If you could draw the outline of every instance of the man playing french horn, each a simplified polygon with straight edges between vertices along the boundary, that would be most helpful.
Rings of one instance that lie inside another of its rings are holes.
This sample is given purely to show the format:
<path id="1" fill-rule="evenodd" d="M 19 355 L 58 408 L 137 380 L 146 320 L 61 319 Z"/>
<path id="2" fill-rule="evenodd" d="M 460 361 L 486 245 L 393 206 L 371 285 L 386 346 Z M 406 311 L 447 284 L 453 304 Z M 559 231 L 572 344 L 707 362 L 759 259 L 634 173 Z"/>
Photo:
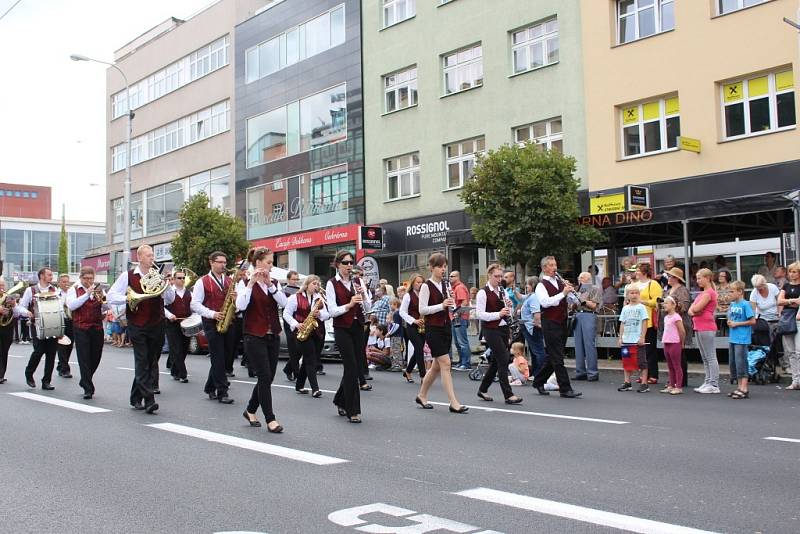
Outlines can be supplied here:
<path id="1" fill-rule="evenodd" d="M 321 288 L 319 276 L 309 275 L 304 280 L 299 290 L 290 296 L 283 312 L 283 319 L 292 331 L 286 333 L 287 337 L 291 335 L 296 337 L 303 361 L 297 373 L 295 389 L 297 393 L 306 394 L 305 383 L 307 378 L 310 386 L 312 397 L 317 398 L 323 396 L 318 385 L 316 372 L 321 354 L 325 335 L 325 321 L 330 317 L 325 304 L 325 295 Z"/>
<path id="2" fill-rule="evenodd" d="M 155 385 L 154 378 L 158 372 L 158 362 L 164 341 L 164 306 L 173 303 L 175 292 L 167 281 L 162 277 L 154 263 L 154 254 L 150 245 L 141 245 L 137 250 L 138 266 L 123 272 L 108 291 L 107 298 L 108 303 L 114 305 L 126 304 L 126 316 L 128 323 L 128 335 L 133 346 L 135 367 L 130 399 L 131 405 L 136 409 L 152 414 L 160 407 L 155 401 Z"/>
<path id="3" fill-rule="evenodd" d="M 84 399 L 91 399 L 96 391 L 93 382 L 93 376 L 97 369 L 101 360 L 104 342 L 102 306 L 106 298 L 100 286 L 94 284 L 95 272 L 94 268 L 90 266 L 85 266 L 80 269 L 79 282 L 68 289 L 66 293 L 66 305 L 72 313 L 72 331 L 80 373 L 80 380 L 79 385 L 84 389 Z"/>

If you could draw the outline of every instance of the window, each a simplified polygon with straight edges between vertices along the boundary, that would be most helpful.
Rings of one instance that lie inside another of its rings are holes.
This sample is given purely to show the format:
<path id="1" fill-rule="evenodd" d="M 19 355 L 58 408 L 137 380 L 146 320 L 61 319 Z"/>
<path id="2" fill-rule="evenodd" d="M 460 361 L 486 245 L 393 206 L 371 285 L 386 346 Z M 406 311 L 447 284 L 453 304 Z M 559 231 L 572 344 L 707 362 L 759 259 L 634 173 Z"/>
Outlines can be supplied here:
<path id="1" fill-rule="evenodd" d="M 143 192 L 140 191 L 131 195 L 130 210 L 130 235 L 131 239 L 137 239 L 143 237 L 144 219 L 145 215 L 143 201 Z"/>
<path id="2" fill-rule="evenodd" d="M 420 191 L 419 183 L 420 181 L 420 166 L 418 153 L 414 153 L 407 155 L 401 156 L 389 159 L 385 161 L 387 184 L 388 200 L 394 200 L 419 195 Z"/>
<path id="3" fill-rule="evenodd" d="M 752 78 L 721 84 L 724 127 L 724 139 L 730 139 L 754 135 L 794 127 L 796 122 L 793 70 L 786 70 L 780 72 L 764 74 Z"/>
<path id="4" fill-rule="evenodd" d="M 346 139 L 347 135 L 347 118 L 346 83 L 307 97 L 271 111 L 247 119 L 247 163 L 249 167 L 307 151 Z"/>
<path id="5" fill-rule="evenodd" d="M 383 6 L 384 28 L 396 24 L 412 17 L 415 15 L 415 6 L 416 0 L 383 0 Z"/>
<path id="6" fill-rule="evenodd" d="M 677 139 L 680 133 L 679 101 L 677 96 L 624 107 L 621 110 L 622 134 L 623 158 L 633 157 L 670 150 L 677 149 Z"/>
<path id="7" fill-rule="evenodd" d="M 123 198 L 118 198 L 111 201 L 112 216 L 112 241 L 116 243 L 122 241 L 124 229 L 124 221 Z"/>
<path id="8" fill-rule="evenodd" d="M 230 166 L 226 165 L 221 167 L 216 168 L 193 175 L 189 177 L 189 196 L 193 196 L 201 191 L 205 192 L 209 196 L 211 207 L 219 208 L 229 213 L 231 209 L 231 203 L 229 186 L 230 176 Z"/>
<path id="9" fill-rule="evenodd" d="M 652 35 L 674 29 L 674 0 L 617 0 L 618 30 L 618 43 L 621 44 L 633 41 Z"/>
<path id="10" fill-rule="evenodd" d="M 31 192 L 31 198 L 35 199 L 38 198 L 38 193 L 36 192 Z"/>
<path id="11" fill-rule="evenodd" d="M 167 184 L 157 186 L 146 191 L 147 228 L 146 231 L 147 235 L 157 234 L 177 230 L 179 226 L 178 213 L 184 201 L 183 186 L 183 181 L 177 181 Z"/>
<path id="12" fill-rule="evenodd" d="M 514 129 L 514 142 L 523 146 L 526 142 L 530 141 L 548 150 L 552 149 L 563 153 L 563 142 L 562 119 L 560 117 L 552 119 L 538 122 L 522 126 Z"/>
<path id="13" fill-rule="evenodd" d="M 748 7 L 763 3 L 767 0 L 717 0 L 718 14 L 722 15 Z"/>
<path id="14" fill-rule="evenodd" d="M 122 170 L 126 167 L 126 144 L 123 144 L 112 147 L 112 154 L 111 158 L 112 168 L 112 173 Z"/>
<path id="15" fill-rule="evenodd" d="M 478 44 L 443 56 L 444 79 L 445 95 L 450 94 L 483 85 L 482 45 Z"/>
<path id="16" fill-rule="evenodd" d="M 461 188 L 466 181 L 472 177 L 477 155 L 485 150 L 485 137 L 478 138 L 449 144 L 445 146 L 445 152 L 447 171 L 447 180 L 446 189 Z"/>
<path id="17" fill-rule="evenodd" d="M 247 84 L 269 75 L 288 66 L 323 52 L 341 44 L 345 42 L 345 8 L 343 4 L 300 25 L 246 50 L 245 55 L 245 78 Z"/>
<path id="18" fill-rule="evenodd" d="M 555 18 L 548 21 L 535 24 L 529 27 L 512 32 L 512 58 L 515 74 L 558 62 L 559 58 L 559 45 L 558 22 Z"/>
<path id="19" fill-rule="evenodd" d="M 417 67 L 414 66 L 405 70 L 384 76 L 385 98 L 385 109 L 386 113 L 418 105 L 417 83 Z"/>

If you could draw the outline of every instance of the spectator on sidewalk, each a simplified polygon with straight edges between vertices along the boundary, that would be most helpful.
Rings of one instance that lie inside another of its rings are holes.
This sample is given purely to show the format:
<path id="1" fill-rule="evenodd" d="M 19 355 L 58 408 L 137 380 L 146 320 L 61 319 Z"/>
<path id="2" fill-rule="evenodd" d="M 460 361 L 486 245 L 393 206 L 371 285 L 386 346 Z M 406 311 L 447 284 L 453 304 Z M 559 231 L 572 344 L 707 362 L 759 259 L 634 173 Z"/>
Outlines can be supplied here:
<path id="1" fill-rule="evenodd" d="M 744 298 L 744 283 L 737 280 L 731 284 L 732 300 L 729 307 L 727 324 L 730 330 L 729 341 L 729 357 L 735 364 L 735 369 L 738 382 L 738 388 L 728 396 L 733 399 L 744 399 L 749 398 L 748 383 L 749 376 L 748 365 L 748 350 L 751 343 L 752 328 L 756 321 L 755 315 L 751 306 Z"/>
<path id="2" fill-rule="evenodd" d="M 770 330 L 770 340 L 774 339 L 776 329 L 779 317 L 778 306 L 778 297 L 780 293 L 779 289 L 775 284 L 768 281 L 764 275 L 757 274 L 752 276 L 751 281 L 753 288 L 749 300 L 752 305 L 757 318 L 762 318 L 769 324 Z"/>
<path id="3" fill-rule="evenodd" d="M 608 315 L 616 314 L 618 307 L 618 293 L 613 285 L 610 277 L 605 277 L 602 281 L 602 313 Z"/>
<path id="4" fill-rule="evenodd" d="M 786 278 L 787 272 L 785 267 L 781 265 L 778 265 L 775 270 L 774 279 L 774 284 L 780 289 L 782 289 L 786 282 Z"/>
<path id="5" fill-rule="evenodd" d="M 530 375 L 528 363 L 524 353 L 525 351 L 524 343 L 516 342 L 512 344 L 511 349 L 512 362 L 508 365 L 509 377 L 509 382 L 511 386 L 522 386 L 526 384 L 529 379 Z"/>
<path id="6" fill-rule="evenodd" d="M 599 377 L 597 365 L 596 333 L 597 327 L 596 314 L 602 299 L 600 291 L 592 282 L 592 278 L 590 272 L 581 272 L 578 277 L 578 292 L 579 306 L 576 312 L 574 337 L 575 343 L 576 372 L 573 380 L 579 380 L 597 381 Z"/>
<path id="7" fill-rule="evenodd" d="M 617 390 L 621 392 L 632 391 L 632 374 L 638 370 L 640 375 L 640 385 L 636 392 L 643 393 L 650 392 L 647 378 L 648 372 L 647 358 L 644 349 L 646 334 L 648 326 L 649 314 L 648 310 L 640 301 L 640 290 L 636 284 L 629 284 L 625 289 L 625 299 L 627 303 L 621 311 L 618 341 L 621 351 L 624 379 L 623 383 Z"/>
<path id="8" fill-rule="evenodd" d="M 702 292 L 696 297 L 689 309 L 689 314 L 693 319 L 694 332 L 703 362 L 705 375 L 704 382 L 700 387 L 694 389 L 695 392 L 703 394 L 719 394 L 719 365 L 716 354 L 715 339 L 717 328 L 714 315 L 717 305 L 717 295 L 713 281 L 713 273 L 708 269 L 699 269 L 696 275 L 696 282 Z"/>
<path id="9" fill-rule="evenodd" d="M 468 339 L 468 332 L 470 312 L 468 310 L 459 314 L 451 314 L 451 322 L 452 336 L 459 355 L 459 363 L 454 370 L 467 371 L 471 369 L 471 351 Z M 457 309 L 462 307 L 468 308 L 470 304 L 469 294 L 466 285 L 461 281 L 459 271 L 452 271 L 449 276 L 449 280 L 454 296 Z"/>
<path id="10" fill-rule="evenodd" d="M 663 323 L 663 348 L 668 367 L 668 377 L 666 387 L 659 392 L 674 395 L 682 394 L 684 374 L 682 367 L 683 355 L 683 346 L 686 333 L 682 319 L 677 310 L 677 302 L 672 296 L 666 296 L 663 301 L 664 318 Z"/>
<path id="11" fill-rule="evenodd" d="M 717 291 L 718 297 L 716 313 L 721 314 L 727 314 L 730 303 L 732 299 L 732 293 L 730 285 L 731 279 L 730 271 L 720 271 L 717 275 Z"/>
<path id="12" fill-rule="evenodd" d="M 644 349 L 646 353 L 648 368 L 648 379 L 650 384 L 656 384 L 658 381 L 658 352 L 657 348 L 658 304 L 658 299 L 662 297 L 663 291 L 660 284 L 652 280 L 652 269 L 650 264 L 646 263 L 641 263 L 637 268 L 636 274 L 637 278 L 637 282 L 640 290 L 640 302 L 646 306 L 649 315 Z"/>
<path id="13" fill-rule="evenodd" d="M 777 268 L 776 261 L 777 257 L 775 253 L 769 251 L 765 253 L 764 258 L 765 263 L 758 270 L 757 274 L 761 275 L 765 277 L 767 283 L 774 283 L 775 279 L 775 272 Z"/>
<path id="14" fill-rule="evenodd" d="M 788 315 L 793 312 L 795 315 L 795 333 L 783 333 L 783 346 L 786 357 L 789 361 L 792 379 L 792 383 L 784 389 L 791 390 L 800 390 L 800 311 L 800 261 L 796 261 L 788 266 L 788 281 L 784 285 L 779 297 L 779 304 L 784 305 L 783 312 Z"/>
<path id="15" fill-rule="evenodd" d="M 669 283 L 668 288 L 663 295 L 663 298 L 671 297 L 676 302 L 676 311 L 680 316 L 682 320 L 684 333 L 683 337 L 684 349 L 681 353 L 682 382 L 678 387 L 687 387 L 688 381 L 688 364 L 686 347 L 691 343 L 693 334 L 692 319 L 689 315 L 688 311 L 691 305 L 691 295 L 685 285 L 684 273 L 682 269 L 675 267 L 666 272 L 669 278 Z M 659 328 L 663 338 L 664 326 L 663 317 L 659 317 Z"/>

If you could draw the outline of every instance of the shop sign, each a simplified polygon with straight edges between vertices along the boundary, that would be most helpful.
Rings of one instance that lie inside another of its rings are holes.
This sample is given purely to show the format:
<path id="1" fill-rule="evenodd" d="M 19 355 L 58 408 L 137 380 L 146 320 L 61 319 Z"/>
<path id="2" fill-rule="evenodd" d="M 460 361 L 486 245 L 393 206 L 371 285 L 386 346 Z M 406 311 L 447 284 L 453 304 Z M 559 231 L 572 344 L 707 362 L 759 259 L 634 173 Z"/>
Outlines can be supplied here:
<path id="1" fill-rule="evenodd" d="M 290 250 L 320 246 L 346 242 L 357 242 L 359 225 L 354 224 L 339 227 L 268 238 L 252 241 L 253 246 L 265 246 L 274 252 L 280 252 Z"/>
<path id="2" fill-rule="evenodd" d="M 639 186 L 630 185 L 626 186 L 627 206 L 628 210 L 646 209 L 650 207 L 649 188 L 646 186 Z"/>
<path id="3" fill-rule="evenodd" d="M 32 284 L 38 282 L 38 271 L 12 271 L 12 280 L 17 281 L 25 281 Z"/>
<path id="4" fill-rule="evenodd" d="M 384 235 L 384 247 L 383 252 L 398 253 L 436 249 L 445 249 L 448 232 L 457 230 L 470 229 L 472 224 L 464 211 L 456 211 L 437 215 L 413 218 L 381 224 Z"/>
<path id="5" fill-rule="evenodd" d="M 383 229 L 379 226 L 362 226 L 360 229 L 360 237 L 361 243 L 360 248 L 367 249 L 383 249 Z"/>
<path id="6" fill-rule="evenodd" d="M 98 256 L 85 258 L 81 259 L 81 267 L 90 266 L 94 268 L 97 273 L 102 272 L 108 272 L 111 265 L 111 261 L 110 254 L 106 254 Z"/>
<path id="7" fill-rule="evenodd" d="M 587 226 L 592 226 L 596 228 L 605 228 L 617 226 L 628 226 L 640 223 L 650 223 L 653 219 L 653 211 L 649 209 L 643 209 L 611 214 L 603 214 L 584 216 L 579 218 L 578 223 Z"/>
<path id="8" fill-rule="evenodd" d="M 689 151 L 697 153 L 701 153 L 701 140 L 682 136 L 678 137 L 679 148 L 682 150 Z"/>
<path id="9" fill-rule="evenodd" d="M 156 262 L 172 261 L 171 251 L 172 244 L 168 243 L 157 244 L 153 246 L 154 258 Z"/>
<path id="10" fill-rule="evenodd" d="M 371 290 L 376 288 L 380 279 L 380 276 L 378 263 L 372 256 L 365 256 L 357 262 L 357 266 L 362 269 L 362 278 L 367 287 Z"/>
<path id="11" fill-rule="evenodd" d="M 590 214 L 593 215 L 621 212 L 625 211 L 625 193 L 618 193 L 616 194 L 604 195 L 590 198 Z"/>

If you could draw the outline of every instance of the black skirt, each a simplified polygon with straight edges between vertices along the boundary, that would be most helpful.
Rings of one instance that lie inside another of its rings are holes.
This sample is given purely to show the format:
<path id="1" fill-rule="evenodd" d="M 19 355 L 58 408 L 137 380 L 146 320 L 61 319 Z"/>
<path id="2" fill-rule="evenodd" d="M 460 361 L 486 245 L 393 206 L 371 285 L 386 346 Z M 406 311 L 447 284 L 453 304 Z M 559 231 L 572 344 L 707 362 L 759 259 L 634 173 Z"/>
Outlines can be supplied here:
<path id="1" fill-rule="evenodd" d="M 452 331 L 449 324 L 442 327 L 438 326 L 426 325 L 425 334 L 425 340 L 429 347 L 432 355 L 434 358 L 445 355 L 449 355 L 452 344 Z"/>

